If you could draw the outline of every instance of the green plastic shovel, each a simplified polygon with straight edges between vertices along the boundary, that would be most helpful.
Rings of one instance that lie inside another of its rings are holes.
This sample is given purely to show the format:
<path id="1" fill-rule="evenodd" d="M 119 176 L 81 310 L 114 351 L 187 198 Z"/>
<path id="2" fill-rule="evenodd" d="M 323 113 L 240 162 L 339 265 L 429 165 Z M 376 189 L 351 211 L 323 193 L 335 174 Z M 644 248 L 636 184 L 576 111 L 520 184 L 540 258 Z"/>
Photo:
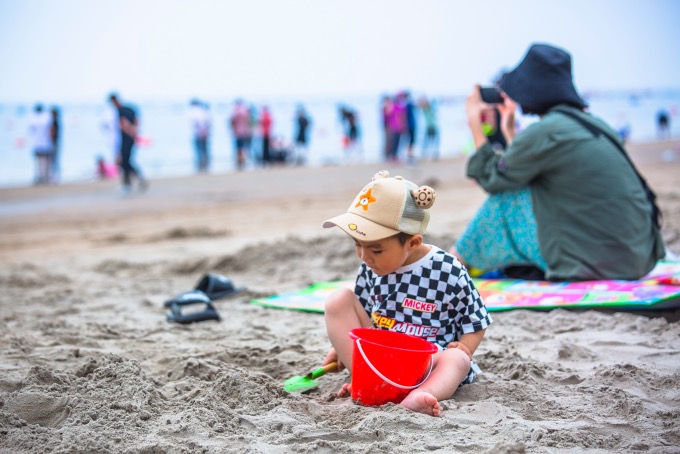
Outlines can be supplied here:
<path id="1" fill-rule="evenodd" d="M 283 383 L 283 389 L 288 392 L 293 393 L 303 393 L 317 387 L 318 383 L 314 380 L 327 373 L 337 369 L 337 362 L 332 362 L 322 367 L 314 370 L 302 376 L 295 376 L 288 379 Z"/>

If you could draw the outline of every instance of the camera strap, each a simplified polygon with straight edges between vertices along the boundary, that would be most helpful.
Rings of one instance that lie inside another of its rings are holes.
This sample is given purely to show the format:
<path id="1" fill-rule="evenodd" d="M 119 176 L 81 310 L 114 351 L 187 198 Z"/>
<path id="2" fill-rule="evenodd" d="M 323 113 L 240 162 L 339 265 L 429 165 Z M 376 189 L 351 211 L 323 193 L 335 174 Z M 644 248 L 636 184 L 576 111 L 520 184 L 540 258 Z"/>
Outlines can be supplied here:
<path id="1" fill-rule="evenodd" d="M 658 228 L 660 228 L 661 224 L 662 213 L 656 203 L 656 195 L 639 172 L 626 152 L 622 145 L 607 132 L 594 124 L 584 119 L 576 113 L 570 111 L 559 109 L 554 109 L 550 112 L 559 112 L 575 120 L 592 133 L 594 137 L 598 137 L 603 134 L 609 141 L 615 145 L 630 165 L 636 174 L 645 191 L 648 200 L 651 205 L 652 211 L 651 215 L 653 223 Z"/>

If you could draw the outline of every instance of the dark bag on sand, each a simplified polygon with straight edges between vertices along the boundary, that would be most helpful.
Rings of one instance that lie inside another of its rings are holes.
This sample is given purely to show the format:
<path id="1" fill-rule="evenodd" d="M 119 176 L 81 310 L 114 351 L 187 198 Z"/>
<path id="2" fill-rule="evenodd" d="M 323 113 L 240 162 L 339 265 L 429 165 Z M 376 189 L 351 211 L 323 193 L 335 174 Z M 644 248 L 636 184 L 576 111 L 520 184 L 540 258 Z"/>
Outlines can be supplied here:
<path id="1" fill-rule="evenodd" d="M 649 187 L 646 181 L 641 175 L 636 168 L 621 144 L 605 131 L 593 124 L 585 120 L 573 112 L 559 109 L 554 109 L 552 110 L 564 114 L 572 118 L 581 124 L 587 129 L 596 137 L 603 135 L 613 143 L 617 147 L 636 173 L 637 176 L 645 191 L 648 201 L 651 206 L 651 218 L 653 223 L 657 229 L 661 229 L 662 214 L 656 203 L 656 199 L 657 197 L 653 190 Z"/>

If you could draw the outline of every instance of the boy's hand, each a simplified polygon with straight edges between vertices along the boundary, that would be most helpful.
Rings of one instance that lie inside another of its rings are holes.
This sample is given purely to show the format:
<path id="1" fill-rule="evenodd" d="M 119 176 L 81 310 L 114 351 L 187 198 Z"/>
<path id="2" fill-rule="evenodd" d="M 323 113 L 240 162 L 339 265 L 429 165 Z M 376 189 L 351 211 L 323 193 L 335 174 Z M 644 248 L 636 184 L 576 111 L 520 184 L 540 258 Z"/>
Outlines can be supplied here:
<path id="1" fill-rule="evenodd" d="M 475 352 L 484 336 L 486 329 L 474 332 L 461 335 L 460 341 L 448 343 L 448 348 L 457 348 L 462 350 L 471 358 L 473 353 Z"/>
<path id="2" fill-rule="evenodd" d="M 470 350 L 466 345 L 461 342 L 452 342 L 448 344 L 448 348 L 456 348 L 460 349 L 465 352 L 468 356 L 470 359 L 472 356 L 472 354 Z"/>
<path id="3" fill-rule="evenodd" d="M 332 348 L 326 356 L 326 357 L 321 365 L 324 366 L 332 362 L 337 362 L 337 369 L 332 372 L 338 372 L 343 370 L 344 369 L 344 365 L 339 360 L 337 356 L 337 354 L 334 348 Z"/>

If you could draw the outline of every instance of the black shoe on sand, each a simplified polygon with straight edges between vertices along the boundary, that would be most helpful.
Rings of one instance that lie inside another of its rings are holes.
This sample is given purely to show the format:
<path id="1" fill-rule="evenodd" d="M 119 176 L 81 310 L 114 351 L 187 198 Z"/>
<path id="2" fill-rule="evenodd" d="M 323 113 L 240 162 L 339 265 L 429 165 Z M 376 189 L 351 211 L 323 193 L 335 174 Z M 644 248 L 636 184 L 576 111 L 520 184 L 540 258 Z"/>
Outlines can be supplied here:
<path id="1" fill-rule="evenodd" d="M 214 274 L 206 274 L 200 279 L 195 288 L 195 289 L 203 292 L 213 301 L 217 299 L 226 297 L 243 291 L 246 288 L 236 288 L 230 279 L 220 275 Z"/>

